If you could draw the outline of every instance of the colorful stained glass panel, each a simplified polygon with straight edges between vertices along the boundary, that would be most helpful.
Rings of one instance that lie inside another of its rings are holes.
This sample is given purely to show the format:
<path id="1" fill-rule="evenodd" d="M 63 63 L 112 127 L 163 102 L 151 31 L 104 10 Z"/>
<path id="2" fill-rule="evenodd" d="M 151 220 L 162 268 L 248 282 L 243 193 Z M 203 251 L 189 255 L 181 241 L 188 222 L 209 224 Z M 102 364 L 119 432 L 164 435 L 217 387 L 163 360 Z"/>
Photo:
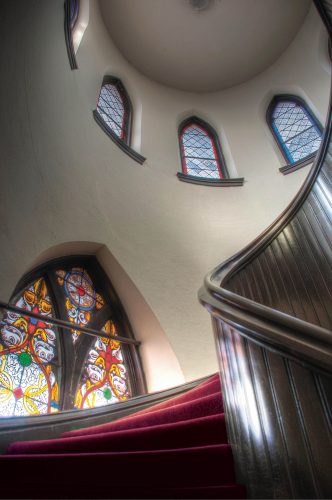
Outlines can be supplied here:
<path id="1" fill-rule="evenodd" d="M 58 409 L 58 387 L 56 366 L 57 362 L 57 344 L 56 333 L 52 325 L 47 322 L 47 317 L 52 317 L 53 309 L 45 281 L 41 277 L 23 292 L 15 304 L 21 308 L 45 317 L 41 319 L 31 318 L 23 314 L 7 312 L 0 323 L 0 416 L 19 416 L 49 413 Z"/>
<path id="2" fill-rule="evenodd" d="M 92 408 L 106 405 L 126 400 L 129 396 L 128 392 L 127 375 L 126 369 L 123 360 L 122 350 L 119 342 L 112 338 L 98 337 L 94 343 L 88 354 L 82 378 L 76 395 L 75 406 L 80 409 L 85 408 Z M 106 333 L 116 335 L 116 328 L 113 322 L 109 319 L 103 328 Z"/>
<path id="3" fill-rule="evenodd" d="M 69 321 L 82 327 L 85 327 L 89 325 L 95 312 L 101 309 L 104 305 L 104 301 L 101 295 L 97 293 L 90 277 L 84 269 L 76 266 L 69 271 L 60 270 L 56 271 L 57 281 L 58 284 L 62 289 L 65 299 L 65 307 Z M 72 334 L 73 343 L 74 341 L 75 343 L 80 334 L 78 331 L 73 329 Z"/>

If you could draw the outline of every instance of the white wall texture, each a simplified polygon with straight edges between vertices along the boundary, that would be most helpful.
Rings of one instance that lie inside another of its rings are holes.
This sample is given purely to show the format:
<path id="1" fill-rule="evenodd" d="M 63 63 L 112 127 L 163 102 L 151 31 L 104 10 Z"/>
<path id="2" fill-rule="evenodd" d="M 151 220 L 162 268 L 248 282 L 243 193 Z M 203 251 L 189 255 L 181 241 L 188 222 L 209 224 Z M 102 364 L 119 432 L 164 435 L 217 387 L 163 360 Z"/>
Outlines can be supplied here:
<path id="1" fill-rule="evenodd" d="M 313 6 L 302 28 L 286 51 L 271 67 L 247 83 L 221 92 L 197 94 L 174 90 L 148 80 L 128 64 L 113 44 L 103 24 L 96 0 L 90 1 L 89 23 L 77 52 L 78 70 L 70 71 L 63 32 L 63 0 L 39 0 L 2 2 L 0 9 L 1 94 L 2 112 L 0 116 L 1 200 L 1 268 L 0 299 L 8 300 L 16 282 L 32 265 L 57 255 L 93 251 L 113 281 L 124 304 L 136 335 L 143 342 L 142 357 L 150 392 L 211 373 L 218 369 L 209 315 L 198 303 L 197 292 L 207 272 L 248 243 L 270 224 L 294 197 L 308 172 L 309 166 L 284 177 L 278 170 L 284 163 L 265 122 L 265 109 L 274 93 L 294 93 L 304 98 L 324 125 L 331 79 L 327 50 L 327 37 Z M 181 169 L 178 148 L 177 127 L 182 119 L 194 113 L 211 123 L 219 133 L 230 173 L 245 178 L 244 187 L 222 188 L 198 186 L 180 182 L 175 175 Z M 100 86 L 105 73 L 120 77 L 132 99 L 134 110 L 133 147 L 148 158 L 143 167 L 132 160 L 109 139 L 93 120 L 92 111 L 96 106 Z"/>

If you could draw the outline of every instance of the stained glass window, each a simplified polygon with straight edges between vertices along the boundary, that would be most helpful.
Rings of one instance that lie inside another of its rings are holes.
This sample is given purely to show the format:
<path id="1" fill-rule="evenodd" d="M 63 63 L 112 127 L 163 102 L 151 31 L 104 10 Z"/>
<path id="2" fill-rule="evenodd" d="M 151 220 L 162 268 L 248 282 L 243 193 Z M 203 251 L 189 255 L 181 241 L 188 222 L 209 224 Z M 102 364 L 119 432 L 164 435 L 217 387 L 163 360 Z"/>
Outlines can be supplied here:
<path id="1" fill-rule="evenodd" d="M 7 312 L 0 323 L 0 416 L 19 416 L 43 414 L 57 411 L 59 400 L 57 365 L 58 358 L 57 353 L 57 335 L 55 329 L 47 322 L 47 318 L 53 316 L 53 308 L 45 281 L 41 277 L 25 290 L 16 301 L 17 306 L 28 311 L 41 315 L 44 319 L 35 319 L 22 314 Z"/>
<path id="2" fill-rule="evenodd" d="M 94 257 L 82 257 L 78 259 L 69 257 L 51 263 L 23 279 L 17 287 L 11 304 L 39 317 L 31 317 L 23 312 L 4 312 L 0 320 L 0 417 L 23 416 L 44 414 L 71 409 L 87 409 L 122 401 L 145 390 L 136 345 L 119 342 L 130 335 L 130 326 L 115 292 Z M 67 325 L 62 322 L 56 327 L 49 322 L 58 318 L 66 321 Z M 91 329 L 96 333 L 78 332 L 77 326 Z M 103 332 L 100 336 L 95 332 Z"/>
<path id="3" fill-rule="evenodd" d="M 105 77 L 103 84 L 100 91 L 97 107 L 97 112 L 109 130 L 118 138 L 127 143 L 129 142 L 129 131 L 131 108 L 129 98 L 120 80 L 112 77 Z"/>
<path id="4" fill-rule="evenodd" d="M 322 137 L 322 131 L 317 121 L 309 111 L 304 102 L 295 97 L 280 96 L 273 99 L 268 112 L 268 118 L 270 121 L 274 135 L 286 159 L 288 164 L 294 164 L 311 156 L 319 149 Z"/>
<path id="5" fill-rule="evenodd" d="M 114 339 L 103 337 L 99 337 L 95 342 L 88 354 L 84 370 L 76 396 L 75 402 L 76 408 L 91 408 L 116 402 L 126 400 L 128 396 L 127 373 L 124 362 L 120 343 Z M 116 335 L 116 327 L 112 321 L 108 320 L 102 330 L 109 334 Z"/>
<path id="6" fill-rule="evenodd" d="M 101 295 L 96 293 L 91 278 L 83 268 L 75 267 L 69 271 L 59 270 L 56 271 L 57 281 L 58 285 L 62 288 L 65 301 L 65 308 L 67 313 L 67 317 L 69 321 L 82 327 L 88 326 L 95 312 L 101 309 L 104 305 L 104 301 Z M 72 337 L 74 343 L 76 341 L 80 334 L 78 330 L 72 330 Z"/>
<path id="7" fill-rule="evenodd" d="M 225 178 L 227 174 L 218 139 L 216 134 L 211 127 L 200 119 L 194 117 L 185 121 L 180 128 L 180 147 L 183 170 L 184 174 L 202 178 L 221 179 Z"/>

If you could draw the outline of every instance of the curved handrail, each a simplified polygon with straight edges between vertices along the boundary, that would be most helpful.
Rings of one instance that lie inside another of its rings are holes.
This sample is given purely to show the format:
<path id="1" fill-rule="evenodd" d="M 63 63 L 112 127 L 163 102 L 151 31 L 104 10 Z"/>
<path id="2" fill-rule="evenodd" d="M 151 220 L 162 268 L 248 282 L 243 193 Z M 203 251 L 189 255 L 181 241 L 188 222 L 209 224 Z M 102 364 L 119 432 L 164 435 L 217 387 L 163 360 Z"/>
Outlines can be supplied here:
<path id="1" fill-rule="evenodd" d="M 205 278 L 204 285 L 199 292 L 199 300 L 216 315 L 235 327 L 244 335 L 267 348 L 280 353 L 287 357 L 311 364 L 327 373 L 332 373 L 332 332 L 326 329 L 244 297 L 226 288 L 227 284 L 232 277 L 242 269 L 258 255 L 280 234 L 299 211 L 313 188 L 329 153 L 329 147 L 331 143 L 332 125 L 332 97 L 330 93 L 330 105 L 321 146 L 308 176 L 295 198 L 275 221 L 253 241 L 242 250 L 214 269 Z M 332 21 L 332 0 L 315 0 L 316 5 L 326 25 L 331 38 Z"/>
<path id="2" fill-rule="evenodd" d="M 13 312 L 44 321 L 50 324 L 55 326 L 59 326 L 64 329 L 71 331 L 76 330 L 80 332 L 94 337 L 113 338 L 119 343 L 128 344 L 138 346 L 142 343 L 134 339 L 129 338 L 116 335 L 111 335 L 106 332 L 97 330 L 87 327 L 83 327 L 77 324 L 71 323 L 67 321 L 60 319 L 51 317 L 47 317 L 37 313 L 32 313 L 32 312 L 14 305 L 0 301 L 0 310 L 5 310 Z"/>

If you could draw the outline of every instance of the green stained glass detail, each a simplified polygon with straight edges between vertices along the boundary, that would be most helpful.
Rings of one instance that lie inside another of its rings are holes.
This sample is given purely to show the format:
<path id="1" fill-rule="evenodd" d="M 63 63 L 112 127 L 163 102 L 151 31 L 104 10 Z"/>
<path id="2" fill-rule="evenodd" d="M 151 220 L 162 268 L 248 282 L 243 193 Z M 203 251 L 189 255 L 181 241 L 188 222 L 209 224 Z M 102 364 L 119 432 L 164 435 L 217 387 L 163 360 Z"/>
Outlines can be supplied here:
<path id="1" fill-rule="evenodd" d="M 19 362 L 22 366 L 27 367 L 32 363 L 32 359 L 31 356 L 28 352 L 24 352 L 20 354 L 19 353 L 18 359 L 19 357 Z"/>
<path id="2" fill-rule="evenodd" d="M 111 399 L 112 395 L 112 393 L 110 389 L 111 388 L 105 388 L 104 392 L 104 396 L 106 400 L 107 400 Z"/>

